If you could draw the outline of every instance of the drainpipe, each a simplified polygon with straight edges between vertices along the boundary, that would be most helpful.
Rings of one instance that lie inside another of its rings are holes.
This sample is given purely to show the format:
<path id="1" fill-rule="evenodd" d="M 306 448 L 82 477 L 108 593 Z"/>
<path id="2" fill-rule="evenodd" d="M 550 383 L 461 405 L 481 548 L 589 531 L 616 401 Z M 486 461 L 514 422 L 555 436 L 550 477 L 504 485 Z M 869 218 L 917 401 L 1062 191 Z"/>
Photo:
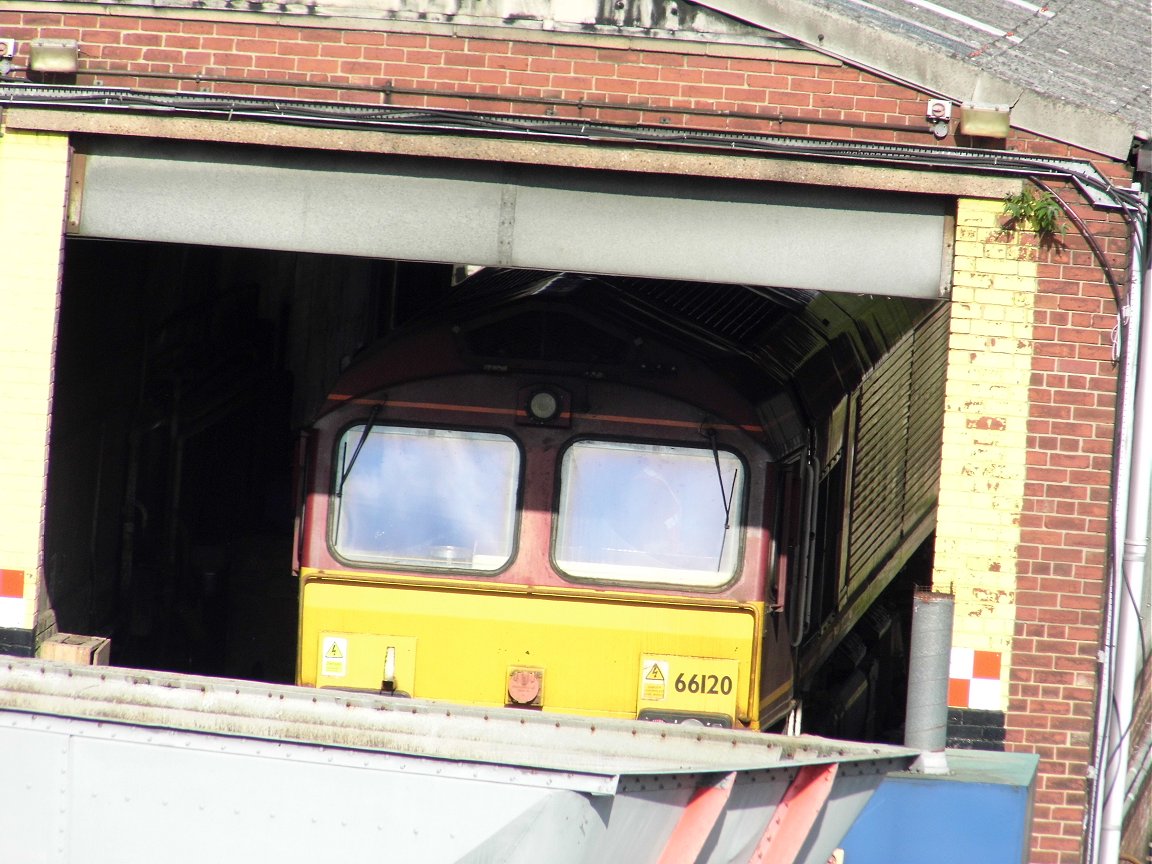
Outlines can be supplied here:
<path id="1" fill-rule="evenodd" d="M 1144 306 L 1145 292 L 1152 284 L 1152 269 L 1147 256 L 1148 214 L 1146 205 L 1133 222 L 1133 263 L 1129 299 L 1126 353 L 1130 355 L 1123 374 L 1133 381 L 1131 411 L 1122 417 L 1120 460 L 1129 459 L 1117 466 L 1116 527 L 1124 520 L 1124 538 L 1120 568 L 1113 567 L 1113 578 L 1108 590 L 1106 633 L 1101 656 L 1102 670 L 1098 709 L 1095 779 L 1089 817 L 1093 821 L 1087 860 L 1105 863 L 1119 860 L 1125 803 L 1136 674 L 1140 666 L 1140 600 L 1147 567 L 1152 483 L 1152 356 L 1152 317 Z"/>
<path id="2" fill-rule="evenodd" d="M 948 712 L 947 702 L 953 623 L 954 599 L 951 594 L 918 590 L 914 596 L 904 740 L 905 746 L 923 751 L 912 768 L 926 774 L 942 774 L 948 771 L 945 753 Z"/>

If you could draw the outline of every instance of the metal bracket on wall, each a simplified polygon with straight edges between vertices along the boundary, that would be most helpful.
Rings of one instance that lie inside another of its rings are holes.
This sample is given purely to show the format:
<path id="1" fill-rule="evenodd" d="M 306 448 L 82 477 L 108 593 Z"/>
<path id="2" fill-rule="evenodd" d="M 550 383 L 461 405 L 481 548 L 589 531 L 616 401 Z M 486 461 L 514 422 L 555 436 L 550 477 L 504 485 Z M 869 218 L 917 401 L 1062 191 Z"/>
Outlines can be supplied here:
<path id="1" fill-rule="evenodd" d="M 0 38 L 0 75 L 7 75 L 12 69 L 17 46 L 16 39 Z"/>

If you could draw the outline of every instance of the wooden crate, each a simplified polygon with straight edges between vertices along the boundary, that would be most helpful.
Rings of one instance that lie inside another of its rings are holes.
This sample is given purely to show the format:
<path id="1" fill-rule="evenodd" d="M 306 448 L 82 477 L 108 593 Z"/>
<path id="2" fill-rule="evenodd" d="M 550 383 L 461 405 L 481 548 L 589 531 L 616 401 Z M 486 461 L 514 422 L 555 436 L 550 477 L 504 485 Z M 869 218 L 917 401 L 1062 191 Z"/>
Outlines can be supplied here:
<path id="1" fill-rule="evenodd" d="M 58 633 L 41 642 L 38 656 L 42 659 L 85 665 L 110 665 L 110 638 Z"/>

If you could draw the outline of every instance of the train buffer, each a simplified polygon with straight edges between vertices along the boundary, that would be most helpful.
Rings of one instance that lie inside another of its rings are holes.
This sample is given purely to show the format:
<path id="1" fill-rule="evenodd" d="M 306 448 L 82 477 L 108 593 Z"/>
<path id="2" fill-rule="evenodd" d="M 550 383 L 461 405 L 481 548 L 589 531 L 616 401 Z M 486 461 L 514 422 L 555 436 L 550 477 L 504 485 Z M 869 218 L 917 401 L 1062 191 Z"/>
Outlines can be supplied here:
<path id="1" fill-rule="evenodd" d="M 0 662 L 0 861 L 100 864 L 150 862 L 359 860 L 475 864 L 613 864 L 692 864 L 696 862 L 852 862 L 874 860 L 897 829 L 907 835 L 910 803 L 924 797 L 936 811 L 948 801 L 899 786 L 918 754 L 907 748 L 650 723 L 585 718 L 172 674 L 5 657 Z M 977 797 L 1007 820 L 1006 832 L 980 861 L 1018 861 L 1029 815 L 1031 779 L 1000 785 L 1009 798 Z M 946 836 L 922 840 L 934 860 L 949 861 Z M 1003 754 L 984 754 L 981 773 L 1004 775 Z"/>

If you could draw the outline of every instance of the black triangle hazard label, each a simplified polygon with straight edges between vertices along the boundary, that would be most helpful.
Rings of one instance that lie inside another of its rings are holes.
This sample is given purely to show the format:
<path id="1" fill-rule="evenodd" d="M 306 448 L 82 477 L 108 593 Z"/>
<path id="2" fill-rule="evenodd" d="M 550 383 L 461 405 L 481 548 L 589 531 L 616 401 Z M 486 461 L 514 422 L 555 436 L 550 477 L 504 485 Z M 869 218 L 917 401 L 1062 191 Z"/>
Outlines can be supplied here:
<path id="1" fill-rule="evenodd" d="M 645 675 L 646 680 L 655 681 L 664 681 L 664 676 L 658 664 L 653 664 L 650 668 L 646 676 Z"/>
<path id="2" fill-rule="evenodd" d="M 343 655 L 337 642 L 333 641 L 324 655 L 328 659 L 342 659 Z"/>

